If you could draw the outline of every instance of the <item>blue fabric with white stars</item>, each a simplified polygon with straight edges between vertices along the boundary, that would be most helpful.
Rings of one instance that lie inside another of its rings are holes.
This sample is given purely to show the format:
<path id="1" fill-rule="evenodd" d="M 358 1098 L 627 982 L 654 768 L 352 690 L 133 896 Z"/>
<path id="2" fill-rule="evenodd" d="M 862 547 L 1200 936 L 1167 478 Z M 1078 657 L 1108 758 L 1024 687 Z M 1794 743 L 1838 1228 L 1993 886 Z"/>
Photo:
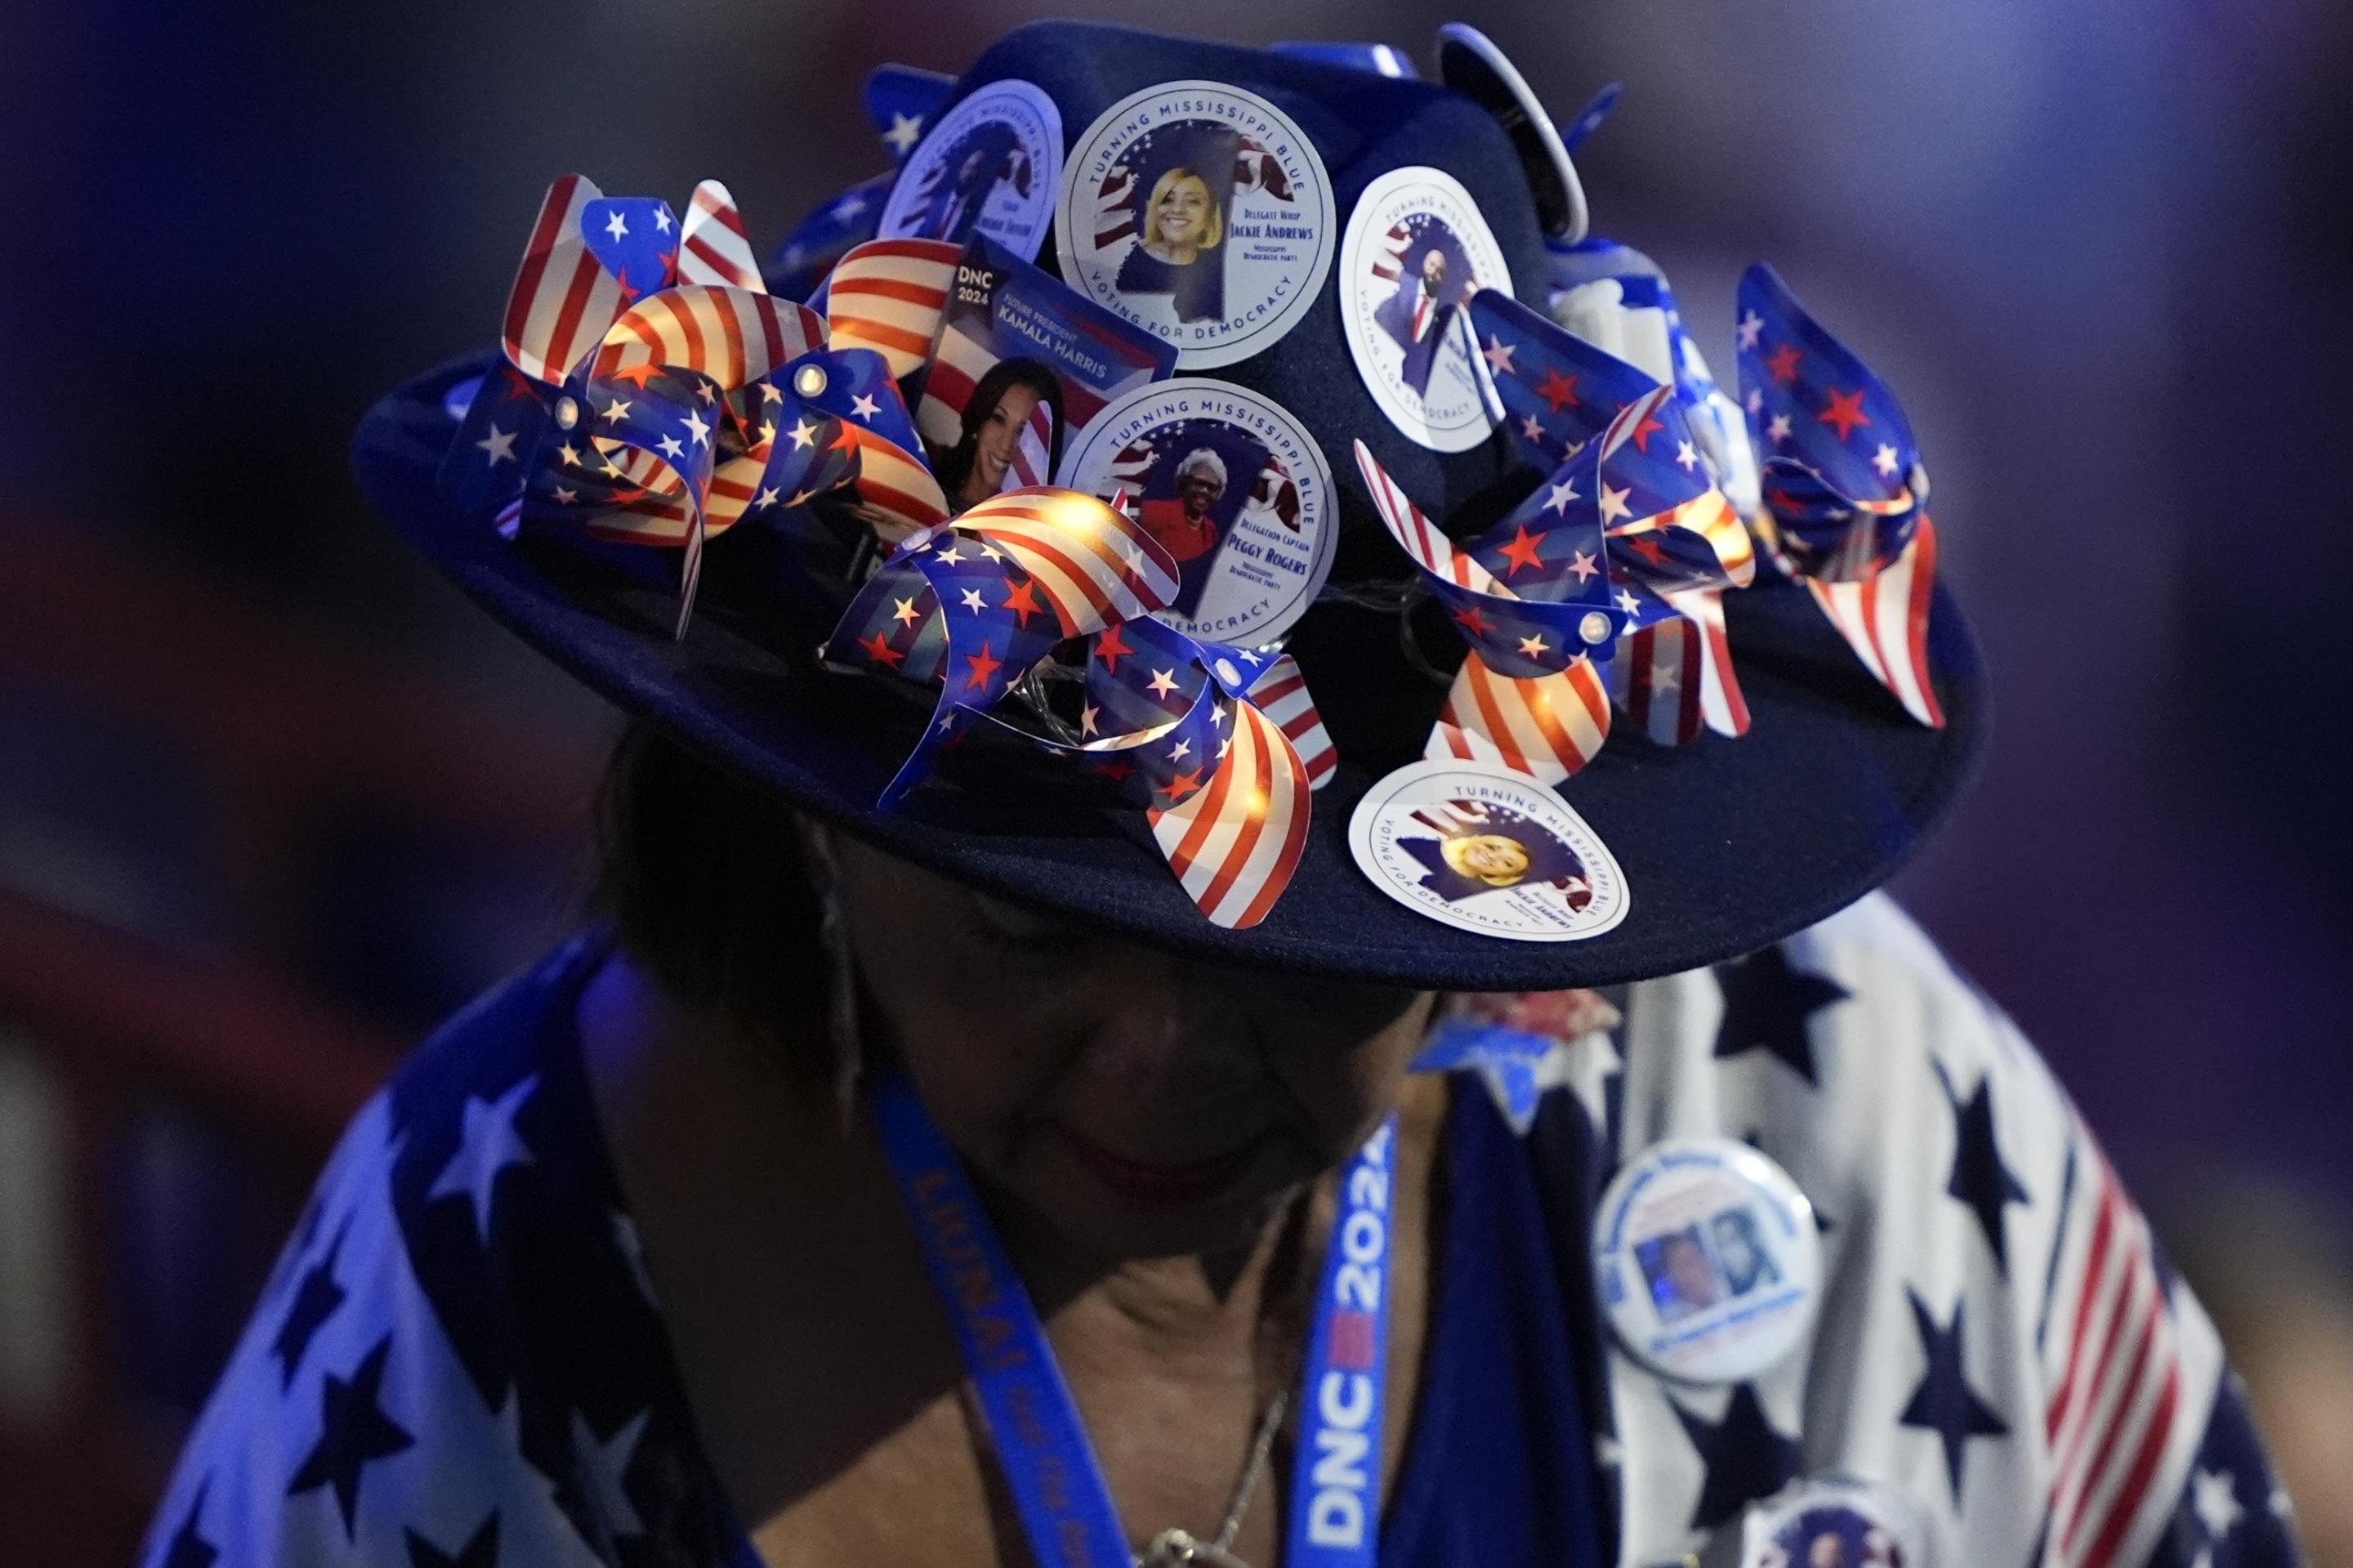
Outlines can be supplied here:
<path id="1" fill-rule="evenodd" d="M 1533 1005 L 1491 1030 L 1453 1023 L 1434 1032 L 1422 1065 L 1458 1073 L 1443 1152 L 1430 1363 L 1383 1532 L 1381 1562 L 1393 1567 L 1520 1562 L 1641 1568 L 1734 1539 L 1750 1508 L 1838 1478 L 1900 1491 L 1951 1562 L 2179 1568 L 2276 1568 L 2298 1563 L 2291 1516 L 2206 1326 L 2038 1060 L 1891 906 L 1879 899 L 1739 963 L 1630 987 L 1619 1016 L 1567 1040 L 1544 1033 L 1568 1013 Z M 600 946 L 586 938 L 453 1020 L 358 1118 L 330 1166 L 164 1497 L 142 1562 L 153 1568 L 329 1563 L 408 1568 L 554 1563 L 752 1567 L 758 1563 L 701 1448 L 627 1207 L 596 1130 L 570 1014 Z M 1736 1385 L 1664 1384 L 1618 1353 L 1594 1305 L 1588 1262 L 1593 1203 L 1621 1161 L 1662 1136 L 1746 1137 L 1838 1218 L 1823 1229 L 1827 1311 L 1801 1353 Z"/>

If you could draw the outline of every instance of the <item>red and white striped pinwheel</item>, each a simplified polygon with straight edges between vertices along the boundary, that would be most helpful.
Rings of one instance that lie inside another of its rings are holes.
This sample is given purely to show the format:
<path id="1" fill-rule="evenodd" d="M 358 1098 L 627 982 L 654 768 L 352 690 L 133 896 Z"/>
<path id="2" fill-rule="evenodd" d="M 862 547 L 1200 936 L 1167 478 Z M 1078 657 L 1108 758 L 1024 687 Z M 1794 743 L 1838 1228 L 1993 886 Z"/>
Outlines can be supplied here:
<path id="1" fill-rule="evenodd" d="M 821 290 L 822 303 L 836 346 L 871 348 L 883 355 L 894 377 L 902 379 L 921 369 L 930 358 L 963 246 L 941 239 L 889 238 L 869 241 L 847 250 L 828 275 Z"/>
<path id="2" fill-rule="evenodd" d="M 577 175 L 560 177 L 546 194 L 509 300 L 501 340 L 506 364 L 475 393 L 441 472 L 445 491 L 461 505 L 496 512 L 505 533 L 533 524 L 574 525 L 607 541 L 681 548 L 681 636 L 691 613 L 704 543 L 749 515 L 849 485 L 886 538 L 934 524 L 946 514 L 892 377 L 871 350 L 833 348 L 818 313 L 766 293 L 731 196 L 716 181 L 698 185 L 683 225 L 656 198 L 607 198 Z"/>
<path id="3" fill-rule="evenodd" d="M 1638 459 L 1680 427 L 1671 388 L 1653 387 L 1624 408 L 1599 438 L 1584 443 L 1504 522 L 1459 549 L 1415 507 L 1359 441 L 1356 459 L 1378 513 L 1471 646 L 1426 747 L 1426 755 L 1495 760 L 1551 784 L 1566 779 L 1598 754 L 1611 727 L 1609 662 L 1635 656 L 1641 632 L 1664 628 L 1683 638 L 1699 605 L 1712 613 L 1716 592 L 1748 582 L 1755 565 L 1745 530 L 1719 492 L 1702 479 L 1694 494 Z M 1683 736 L 1681 713 L 1665 739 Z"/>
<path id="4" fill-rule="evenodd" d="M 1580 445 L 1606 434 L 1626 408 L 1660 385 L 1656 378 L 1495 290 L 1474 294 L 1468 313 L 1482 344 L 1481 364 L 1503 407 L 1514 445 L 1530 460 L 1550 468 Z M 1637 615 L 1622 647 L 1600 655 L 1616 705 L 1659 744 L 1686 744 L 1705 727 L 1733 737 L 1746 733 L 1750 718 L 1735 673 L 1717 588 L 1649 582 L 1662 564 L 1631 546 L 1611 549 L 1609 565 L 1620 575 L 1657 588 L 1675 616 Z M 1611 481 L 1626 492 L 1618 501 L 1602 498 L 1614 539 L 1650 508 L 1678 511 L 1689 529 L 1713 540 L 1728 586 L 1746 586 L 1754 567 L 1734 509 L 1716 486 L 1704 441 L 1689 424 L 1689 408 L 1681 392 L 1630 429 L 1633 447 L 1616 452 Z"/>
<path id="5" fill-rule="evenodd" d="M 1917 722 L 1934 727 L 1945 724 L 1928 670 L 1926 638 L 1936 554 L 1936 532 L 1926 511 L 1928 482 L 1908 420 L 1892 392 L 1863 363 L 1817 323 L 1770 269 L 1759 263 L 1744 273 L 1738 291 L 1737 347 L 1744 403 L 1762 466 L 1765 534 L 1779 567 L 1803 580 L 1824 612 L 1869 670 Z"/>
<path id="6" fill-rule="evenodd" d="M 1198 641 L 1149 617 L 1176 595 L 1176 567 L 1158 544 L 1113 504 L 1076 492 L 1042 488 L 1004 493 L 902 544 L 855 596 L 824 650 L 828 664 L 939 687 L 931 722 L 877 804 L 889 807 L 925 777 L 936 750 L 977 719 L 991 720 L 1043 748 L 1071 758 L 1146 812 L 1155 842 L 1188 894 L 1214 923 L 1239 928 L 1261 920 L 1287 885 L 1303 847 L 1310 813 L 1310 771 L 1270 708 L 1290 714 L 1303 734 L 1322 735 L 1289 660 Z M 1057 669 L 1055 651 L 1071 639 L 1087 639 L 1081 700 L 1050 730 L 1002 714 L 1001 700 L 1041 665 Z"/>
<path id="7" fill-rule="evenodd" d="M 1075 756 L 1146 812 L 1156 842 L 1187 892 L 1214 924 L 1241 929 L 1262 920 L 1287 885 L 1303 850 L 1318 776 L 1273 710 L 1290 712 L 1328 779 L 1334 758 L 1294 664 L 1286 657 L 1197 640 L 1156 620 L 1143 617 L 1108 629 L 1091 641 L 1077 743 L 1044 742 L 1050 748 Z"/>

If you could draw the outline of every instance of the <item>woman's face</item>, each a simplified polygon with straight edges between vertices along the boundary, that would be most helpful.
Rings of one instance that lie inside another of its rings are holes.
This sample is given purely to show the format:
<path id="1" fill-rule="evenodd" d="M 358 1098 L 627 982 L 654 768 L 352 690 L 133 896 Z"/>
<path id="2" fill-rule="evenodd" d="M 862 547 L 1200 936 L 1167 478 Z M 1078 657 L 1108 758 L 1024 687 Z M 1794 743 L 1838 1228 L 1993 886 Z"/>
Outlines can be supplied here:
<path id="1" fill-rule="evenodd" d="M 1220 1251 L 1250 1244 L 1282 1197 L 1350 1153 L 1397 1103 L 1431 1006 L 1427 993 L 1212 969 L 1000 905 L 850 841 L 833 841 L 845 932 L 864 980 L 868 1031 L 897 1047 L 943 1132 L 978 1172 L 1071 1242 L 1107 1258 Z"/>
<path id="2" fill-rule="evenodd" d="M 1525 849 L 1515 840 L 1500 834 L 1477 834 L 1458 841 L 1457 854 L 1464 874 L 1482 878 L 1517 878 L 1525 875 L 1530 866 Z"/>
<path id="3" fill-rule="evenodd" d="M 1014 453 L 1018 433 L 1038 405 L 1040 397 L 1033 387 L 1018 382 L 1008 386 L 975 433 L 975 457 L 965 483 L 965 504 L 974 504 L 999 493 Z"/>
<path id="4" fill-rule="evenodd" d="M 1182 474 L 1178 479 L 1176 489 L 1187 516 L 1197 519 L 1205 515 L 1222 493 L 1223 487 L 1213 473 L 1204 469 L 1196 469 Z"/>
<path id="5" fill-rule="evenodd" d="M 1206 185 L 1197 175 L 1187 175 L 1172 181 L 1155 204 L 1153 215 L 1154 234 L 1163 248 L 1189 253 L 1206 240 L 1211 203 Z"/>

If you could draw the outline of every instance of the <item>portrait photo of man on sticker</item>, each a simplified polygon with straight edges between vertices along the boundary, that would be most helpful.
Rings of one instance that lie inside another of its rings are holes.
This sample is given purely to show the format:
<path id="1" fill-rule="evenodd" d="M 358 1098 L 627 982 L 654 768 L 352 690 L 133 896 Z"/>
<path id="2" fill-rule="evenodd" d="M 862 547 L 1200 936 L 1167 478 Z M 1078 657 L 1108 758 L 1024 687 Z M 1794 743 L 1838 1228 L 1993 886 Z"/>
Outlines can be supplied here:
<path id="1" fill-rule="evenodd" d="M 1462 302 L 1477 283 L 1460 241 L 1440 219 L 1419 214 L 1397 225 L 1385 243 L 1398 261 L 1395 291 L 1375 310 L 1375 320 L 1405 352 L 1400 378 L 1418 395 L 1426 394 L 1439 355 L 1449 341 Z M 1376 271 L 1388 276 L 1386 265 Z"/>
<path id="2" fill-rule="evenodd" d="M 1716 1305 L 1721 1297 L 1715 1273 L 1694 1225 L 1637 1244 L 1635 1251 L 1650 1287 L 1653 1307 L 1661 1322 L 1672 1325 Z"/>

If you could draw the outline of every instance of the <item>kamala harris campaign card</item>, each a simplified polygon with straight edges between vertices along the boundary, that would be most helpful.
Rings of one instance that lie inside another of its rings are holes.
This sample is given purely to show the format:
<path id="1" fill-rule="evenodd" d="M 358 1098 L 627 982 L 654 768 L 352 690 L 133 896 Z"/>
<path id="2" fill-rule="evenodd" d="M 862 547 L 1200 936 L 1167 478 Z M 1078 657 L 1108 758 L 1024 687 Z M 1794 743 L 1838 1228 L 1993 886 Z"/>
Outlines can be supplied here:
<path id="1" fill-rule="evenodd" d="M 925 376 L 918 412 L 918 427 L 950 505 L 958 512 L 1004 490 L 1050 483 L 1063 448 L 1114 398 L 1173 374 L 1176 347 L 1105 310 L 984 237 L 975 236 L 958 262 Z"/>

